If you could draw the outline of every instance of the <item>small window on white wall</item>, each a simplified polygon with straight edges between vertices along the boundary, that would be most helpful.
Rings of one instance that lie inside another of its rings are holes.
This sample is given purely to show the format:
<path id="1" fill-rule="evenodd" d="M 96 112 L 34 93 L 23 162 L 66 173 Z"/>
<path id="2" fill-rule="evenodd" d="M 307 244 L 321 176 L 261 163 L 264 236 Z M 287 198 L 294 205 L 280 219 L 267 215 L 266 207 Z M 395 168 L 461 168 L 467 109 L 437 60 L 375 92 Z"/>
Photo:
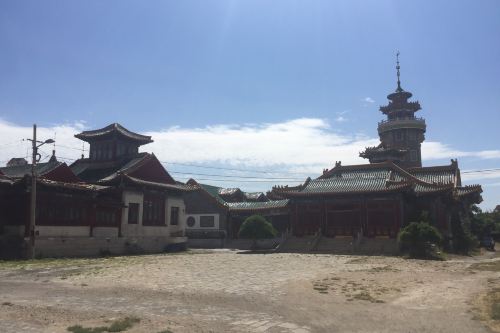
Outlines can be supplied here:
<path id="1" fill-rule="evenodd" d="M 214 216 L 201 216 L 200 219 L 200 227 L 205 228 L 205 227 L 207 228 L 214 227 L 215 225 L 215 221 Z"/>
<path id="2" fill-rule="evenodd" d="M 171 207 L 170 218 L 170 224 L 173 225 L 178 225 L 179 221 L 179 207 Z"/>

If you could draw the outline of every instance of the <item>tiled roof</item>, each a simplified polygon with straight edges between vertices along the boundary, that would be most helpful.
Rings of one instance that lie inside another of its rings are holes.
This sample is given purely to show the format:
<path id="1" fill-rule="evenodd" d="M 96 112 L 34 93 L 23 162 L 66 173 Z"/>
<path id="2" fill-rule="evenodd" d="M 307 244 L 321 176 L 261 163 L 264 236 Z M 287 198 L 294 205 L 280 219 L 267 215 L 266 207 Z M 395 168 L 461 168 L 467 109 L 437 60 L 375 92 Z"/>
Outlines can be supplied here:
<path id="1" fill-rule="evenodd" d="M 101 179 L 100 178 L 100 182 L 104 182 L 109 181 L 117 177 L 121 174 L 127 173 L 132 171 L 139 167 L 141 163 L 142 162 L 147 158 L 149 154 L 145 153 L 143 153 L 132 159 L 117 169 L 112 173 L 105 177 Z"/>
<path id="2" fill-rule="evenodd" d="M 432 192 L 452 190 L 455 186 L 456 169 L 453 165 L 449 166 L 424 168 L 412 168 L 409 172 L 403 169 L 391 162 L 384 162 L 382 163 L 376 163 L 359 165 L 341 166 L 340 163 L 334 168 L 326 172 L 320 177 L 305 184 L 300 188 L 294 191 L 289 191 L 285 188 L 276 188 L 277 191 L 281 193 L 286 197 L 299 196 L 347 194 L 387 192 L 390 191 L 399 191 L 405 189 L 414 189 L 415 193 L 419 195 Z"/>
<path id="3" fill-rule="evenodd" d="M 163 189 L 181 191 L 191 191 L 196 190 L 196 187 L 190 186 L 191 185 L 179 184 L 170 184 L 162 183 L 147 181 L 126 175 L 123 175 L 124 179 L 130 182 L 135 184 L 148 186 L 155 187 Z"/>
<path id="4" fill-rule="evenodd" d="M 88 159 L 81 159 L 74 162 L 70 167 L 71 169 L 77 176 L 86 181 L 95 182 L 105 179 L 109 180 L 117 176 L 119 172 L 129 169 L 137 164 L 144 159 L 147 153 L 141 153 L 130 159 L 127 159 L 115 162 L 94 162 Z"/>
<path id="5" fill-rule="evenodd" d="M 12 178 L 21 178 L 27 175 L 31 175 L 31 164 L 26 164 L 28 165 L 23 165 L 7 167 L 0 167 L 0 171 L 5 175 Z M 63 162 L 59 162 L 55 161 L 57 162 L 38 163 L 35 167 L 36 174 L 39 176 L 43 176 L 44 174 L 48 173 L 63 164 Z"/>
<path id="6" fill-rule="evenodd" d="M 267 201 L 269 200 L 266 195 L 262 192 L 246 192 L 244 193 L 248 201 Z"/>
<path id="7" fill-rule="evenodd" d="M 113 123 L 103 128 L 95 130 L 85 131 L 75 135 L 75 137 L 80 139 L 84 141 L 93 140 L 101 136 L 109 134 L 113 132 L 117 133 L 127 138 L 142 143 L 140 144 L 145 144 L 153 142 L 151 136 L 147 136 L 136 133 L 128 130 L 119 124 L 117 123 Z"/>
<path id="8" fill-rule="evenodd" d="M 468 195 L 475 193 L 479 194 L 482 193 L 482 189 L 480 185 L 469 185 L 467 186 L 461 187 L 457 187 L 456 190 L 456 195 L 459 197 L 467 196 Z"/>
<path id="9" fill-rule="evenodd" d="M 329 178 L 322 178 L 311 180 L 307 186 L 301 191 L 297 193 L 311 194 L 316 193 L 336 193 L 340 194 L 349 193 L 383 192 L 398 190 L 405 188 L 409 188 L 411 184 L 401 179 L 395 179 L 391 182 L 391 170 L 387 168 L 375 168 L 377 169 L 359 170 L 351 170 L 339 173 L 336 175 Z"/>
<path id="10" fill-rule="evenodd" d="M 285 199 L 286 200 L 277 200 L 262 202 L 241 202 L 227 203 L 228 207 L 229 207 L 230 211 L 246 211 L 265 210 L 285 208 L 288 206 L 289 200 Z"/>
<path id="11" fill-rule="evenodd" d="M 65 188 L 69 189 L 85 191 L 103 191 L 111 189 L 111 187 L 107 186 L 96 185 L 85 183 L 69 183 L 65 182 L 55 181 L 44 179 L 36 179 L 39 184 L 51 187 Z"/>
<path id="12" fill-rule="evenodd" d="M 12 185 L 15 181 L 12 179 L 4 175 L 3 176 L 0 172 L 0 184 L 8 185 Z"/>

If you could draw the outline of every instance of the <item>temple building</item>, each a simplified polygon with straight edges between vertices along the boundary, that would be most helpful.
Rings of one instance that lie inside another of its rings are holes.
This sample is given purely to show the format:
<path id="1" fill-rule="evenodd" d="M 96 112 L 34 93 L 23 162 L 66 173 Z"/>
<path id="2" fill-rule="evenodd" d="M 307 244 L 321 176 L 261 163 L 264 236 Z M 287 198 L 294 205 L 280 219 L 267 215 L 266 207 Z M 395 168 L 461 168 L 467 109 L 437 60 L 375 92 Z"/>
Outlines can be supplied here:
<path id="1" fill-rule="evenodd" d="M 297 237 L 311 236 L 315 235 L 318 239 L 311 243 L 309 250 L 321 249 L 319 238 L 323 237 L 325 243 L 328 238 L 349 237 L 359 243 L 364 239 L 382 238 L 395 239 L 401 227 L 412 221 L 417 221 L 422 212 L 427 212 L 431 221 L 452 244 L 454 231 L 461 226 L 461 222 L 466 218 L 471 205 L 482 201 L 480 185 L 463 186 L 457 160 L 451 160 L 450 165 L 423 167 L 421 159 L 421 147 L 426 129 L 425 120 L 413 115 L 422 108 L 418 102 L 408 101 L 412 94 L 402 89 L 400 79 L 399 58 L 397 64 L 397 86 L 396 91 L 388 95 L 389 105 L 380 107 L 381 112 L 388 118 L 377 125 L 381 143 L 376 147 L 369 147 L 359 154 L 371 163 L 358 165 L 342 165 L 340 161 L 330 170 L 326 169 L 317 179 L 308 179 L 302 185 L 294 187 L 274 187 L 267 197 L 290 199 L 290 205 L 292 234 Z"/>
<path id="2" fill-rule="evenodd" d="M 36 214 L 36 255 L 54 257 L 88 255 L 154 252 L 185 248 L 187 241 L 185 234 L 185 214 L 184 193 L 194 189 L 189 186 L 175 181 L 154 154 L 139 152 L 139 146 L 152 142 L 151 137 L 134 133 L 115 123 L 101 129 L 79 133 L 74 136 L 91 144 L 89 157 L 83 156 L 69 166 L 56 160 L 55 152 L 48 163 L 38 163 L 35 169 L 37 177 Z M 29 236 L 29 224 L 31 181 L 31 165 L 17 159 L 12 163 L 0 169 L 0 233 L 23 236 Z"/>
<path id="3" fill-rule="evenodd" d="M 188 237 L 188 244 L 192 247 L 206 247 L 210 248 L 221 247 L 230 247 L 243 248 L 251 246 L 251 242 L 238 240 L 238 233 L 241 225 L 246 218 L 254 214 L 263 215 L 282 235 L 289 227 L 289 200 L 270 200 L 263 192 L 244 192 L 238 188 L 225 188 L 199 183 L 191 178 L 187 183 L 190 187 L 198 189 L 186 193 L 184 197 L 186 206 L 186 233 Z M 273 245 L 274 240 L 270 240 L 268 245 Z"/>

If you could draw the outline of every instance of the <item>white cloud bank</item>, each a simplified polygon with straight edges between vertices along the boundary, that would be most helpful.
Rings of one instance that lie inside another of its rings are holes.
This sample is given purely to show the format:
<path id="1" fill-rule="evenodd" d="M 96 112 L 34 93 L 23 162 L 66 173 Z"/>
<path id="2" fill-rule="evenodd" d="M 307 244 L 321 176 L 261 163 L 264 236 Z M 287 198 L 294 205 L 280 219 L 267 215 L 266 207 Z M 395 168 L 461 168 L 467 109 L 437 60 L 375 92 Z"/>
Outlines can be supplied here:
<path id="1" fill-rule="evenodd" d="M 207 165 L 227 165 L 242 168 L 260 168 L 280 169 L 286 177 L 292 172 L 304 173 L 314 176 L 320 174 L 323 169 L 332 167 L 336 161 L 341 160 L 344 165 L 367 162 L 357 154 L 368 146 L 378 145 L 378 139 L 355 134 L 349 135 L 341 134 L 325 120 L 314 118 L 300 118 L 278 123 L 272 123 L 241 125 L 219 125 L 196 128 L 169 127 L 163 130 L 144 133 L 153 137 L 154 143 L 142 147 L 146 151 L 154 152 L 161 161 Z M 80 158 L 82 142 L 73 136 L 86 128 L 83 122 L 49 127 L 38 128 L 38 137 L 42 139 L 53 138 L 56 132 L 56 142 L 57 156 L 68 160 Z M 21 139 L 32 137 L 32 128 L 20 126 L 0 120 L 0 160 L 2 166 L 12 157 L 29 157 L 29 142 L 21 142 Z M 424 142 L 422 152 L 425 161 L 463 157 L 472 157 L 482 159 L 500 159 L 500 150 L 489 150 L 473 152 L 461 151 L 439 142 Z M 42 153 L 46 161 L 52 148 L 49 144 L 43 148 Z M 479 179 L 476 174 L 473 179 Z"/>

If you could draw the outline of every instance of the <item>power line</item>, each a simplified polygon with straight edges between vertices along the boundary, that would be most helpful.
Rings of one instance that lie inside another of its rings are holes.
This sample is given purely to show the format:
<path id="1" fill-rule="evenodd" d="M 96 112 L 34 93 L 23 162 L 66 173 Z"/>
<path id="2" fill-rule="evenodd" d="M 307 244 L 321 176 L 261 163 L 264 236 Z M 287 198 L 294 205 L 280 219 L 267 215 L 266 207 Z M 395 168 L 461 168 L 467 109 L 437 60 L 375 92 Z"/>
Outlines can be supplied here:
<path id="1" fill-rule="evenodd" d="M 468 170 L 460 172 L 463 174 L 474 173 L 493 172 L 500 171 L 500 168 L 493 168 L 492 169 L 488 169 L 472 170 Z"/>
<path id="2" fill-rule="evenodd" d="M 246 172 L 258 173 L 267 174 L 273 174 L 280 173 L 280 171 L 274 171 L 276 172 L 270 171 L 255 170 L 249 169 L 244 169 L 230 168 L 222 167 L 206 166 L 194 164 L 172 162 L 160 161 L 161 163 L 166 164 L 195 167 L 200 168 L 210 169 L 223 170 L 231 171 Z M 305 175 L 308 173 L 302 173 L 288 172 L 288 174 Z"/>
<path id="3" fill-rule="evenodd" d="M 276 180 L 299 181 L 298 179 L 286 177 L 267 177 L 247 176 L 226 175 L 214 174 L 193 173 L 186 172 L 182 172 L 172 171 L 169 173 L 178 174 L 190 175 L 203 176 L 215 177 L 234 178 L 255 179 L 272 179 Z M 302 179 L 299 180 L 302 181 Z"/>
<path id="4" fill-rule="evenodd" d="M 221 179 L 212 179 L 198 178 L 195 180 L 203 181 L 222 182 L 230 182 L 249 183 L 286 183 L 290 181 L 282 180 L 241 180 Z M 297 180 L 296 182 L 301 182 Z"/>

